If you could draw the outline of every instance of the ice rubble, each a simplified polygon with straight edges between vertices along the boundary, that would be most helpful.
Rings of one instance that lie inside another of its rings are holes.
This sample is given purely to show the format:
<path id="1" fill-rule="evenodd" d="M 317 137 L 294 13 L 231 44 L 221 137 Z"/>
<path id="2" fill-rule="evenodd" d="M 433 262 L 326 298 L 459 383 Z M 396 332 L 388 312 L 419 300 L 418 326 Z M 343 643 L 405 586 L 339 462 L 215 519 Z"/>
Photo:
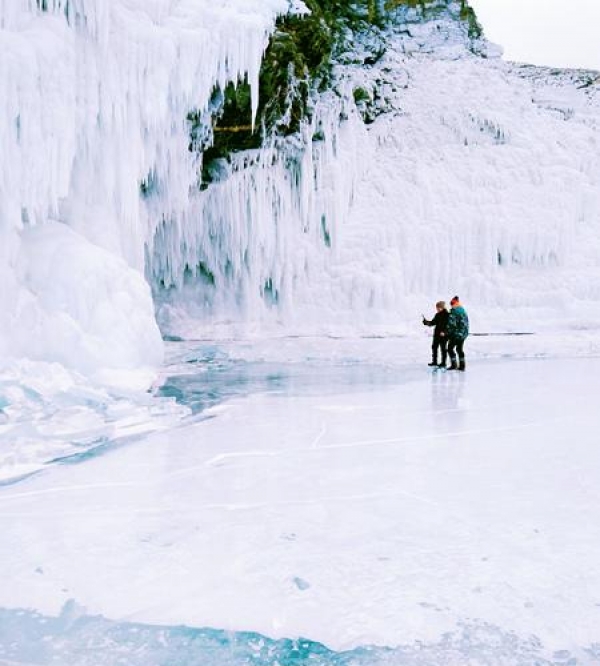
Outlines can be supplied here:
<path id="1" fill-rule="evenodd" d="M 323 666 L 422 666 L 435 663 L 447 666 L 462 666 L 466 663 L 484 663 L 489 666 L 514 666 L 528 664 L 539 666 L 567 666 L 574 663 L 571 652 L 567 650 L 544 654 L 544 649 L 536 637 L 521 637 L 486 623 L 476 622 L 462 623 L 456 631 L 445 634 L 439 641 L 386 647 L 368 645 L 337 652 L 320 643 L 306 639 L 275 639 L 253 632 L 239 632 L 181 626 L 160 626 L 126 622 L 114 622 L 100 616 L 88 616 L 71 600 L 65 604 L 59 617 L 49 617 L 33 611 L 0 609 L 0 652 L 14 664 L 33 655 L 40 666 L 60 661 L 63 666 L 102 666 L 126 659 L 129 666 L 146 666 L 150 663 L 201 663 L 207 666 L 238 666 L 242 664 L 306 664 L 317 663 Z M 600 646 L 593 646 L 585 651 L 585 658 L 598 659 Z"/>

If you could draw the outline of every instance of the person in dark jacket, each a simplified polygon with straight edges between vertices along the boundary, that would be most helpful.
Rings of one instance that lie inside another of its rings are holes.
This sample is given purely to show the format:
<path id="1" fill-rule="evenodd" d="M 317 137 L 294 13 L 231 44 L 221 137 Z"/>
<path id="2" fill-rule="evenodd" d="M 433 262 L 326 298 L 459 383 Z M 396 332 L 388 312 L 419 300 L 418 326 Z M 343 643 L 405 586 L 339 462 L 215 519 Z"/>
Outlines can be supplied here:
<path id="1" fill-rule="evenodd" d="M 427 320 L 423 314 L 423 322 L 424 326 L 435 327 L 432 344 L 432 362 L 427 365 L 433 367 L 445 367 L 447 355 L 447 326 L 449 315 L 444 301 L 440 301 L 436 303 L 436 313 L 432 320 Z M 438 349 L 441 353 L 441 361 L 438 365 Z"/>
<path id="2" fill-rule="evenodd" d="M 451 310 L 449 314 L 447 329 L 448 347 L 448 353 L 451 363 L 449 370 L 456 370 L 465 371 L 466 365 L 464 350 L 464 343 L 469 333 L 469 319 L 466 311 L 461 304 L 458 296 L 454 296 L 451 300 Z M 456 358 L 457 353 L 459 362 L 457 367 Z"/>

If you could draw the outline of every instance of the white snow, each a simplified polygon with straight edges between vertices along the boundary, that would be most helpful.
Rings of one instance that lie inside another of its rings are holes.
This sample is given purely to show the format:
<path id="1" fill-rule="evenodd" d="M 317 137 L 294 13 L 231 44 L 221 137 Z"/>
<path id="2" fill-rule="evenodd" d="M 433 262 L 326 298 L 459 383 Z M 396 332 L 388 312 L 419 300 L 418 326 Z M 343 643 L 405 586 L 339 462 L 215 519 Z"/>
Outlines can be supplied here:
<path id="1" fill-rule="evenodd" d="M 155 367 L 162 362 L 162 342 L 154 322 L 150 289 L 140 273 L 128 267 L 122 259 L 91 243 L 64 224 L 49 222 L 43 225 L 23 230 L 21 234 L 21 252 L 17 264 L 20 278 L 25 289 L 17 293 L 23 300 L 17 303 L 19 322 L 27 330 L 28 336 L 15 336 L 18 355 L 37 360 L 53 359 L 68 367 L 70 358 L 77 358 L 79 371 L 91 377 L 99 367 L 141 369 L 145 366 Z M 32 337 L 38 344 L 32 346 Z"/>
<path id="2" fill-rule="evenodd" d="M 3 571 L 0 608 L 34 608 L 54 616 L 70 598 L 92 615 L 100 613 L 111 620 L 257 631 L 272 637 L 307 637 L 339 650 L 370 644 L 393 646 L 436 641 L 462 623 L 476 622 L 514 637 L 511 645 L 484 644 L 489 663 L 508 664 L 519 639 L 537 636 L 544 656 L 563 649 L 587 664 L 583 650 L 598 642 L 600 621 L 600 541 L 593 527 L 600 519 L 596 405 L 598 358 L 476 360 L 485 341 L 473 341 L 467 373 L 430 373 L 423 365 L 373 366 L 343 388 L 336 380 L 342 365 L 320 363 L 318 379 L 304 391 L 301 381 L 225 403 L 211 420 L 152 437 L 74 467 L 55 467 L 44 474 L 0 489 L 0 561 Z M 455 652 L 439 657 L 434 663 L 454 663 Z M 365 341 L 362 351 L 377 351 L 377 341 Z M 403 341 L 397 340 L 395 350 L 401 358 Z"/>

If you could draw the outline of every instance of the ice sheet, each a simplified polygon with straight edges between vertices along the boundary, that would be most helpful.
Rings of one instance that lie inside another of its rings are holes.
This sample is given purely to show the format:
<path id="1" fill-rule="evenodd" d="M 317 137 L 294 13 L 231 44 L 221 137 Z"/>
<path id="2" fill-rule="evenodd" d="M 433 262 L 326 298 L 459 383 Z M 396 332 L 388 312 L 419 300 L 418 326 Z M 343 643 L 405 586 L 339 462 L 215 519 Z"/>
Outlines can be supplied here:
<path id="1" fill-rule="evenodd" d="M 304 636 L 338 651 L 374 644 L 389 646 L 442 645 L 447 631 L 461 646 L 436 663 L 462 663 L 456 655 L 496 654 L 490 664 L 534 663 L 535 650 L 552 664 L 555 651 L 568 651 L 584 664 L 593 663 L 587 652 L 600 639 L 600 536 L 594 526 L 600 522 L 599 457 L 597 451 L 597 358 L 531 360 L 476 359 L 472 354 L 467 374 L 431 372 L 424 366 L 393 367 L 395 382 L 355 378 L 345 389 L 337 379 L 341 364 L 322 361 L 318 382 L 267 382 L 251 396 L 234 398 L 213 408 L 211 420 L 151 437 L 75 467 L 63 467 L 0 490 L 0 558 L 5 582 L 0 590 L 0 603 L 12 621 L 16 608 L 35 608 L 47 616 L 58 615 L 68 599 L 126 629 L 134 622 L 161 624 L 169 639 L 172 624 L 257 633 L 274 639 Z M 483 627 L 479 643 L 459 639 L 465 625 Z M 516 660 L 527 644 L 530 657 Z"/>

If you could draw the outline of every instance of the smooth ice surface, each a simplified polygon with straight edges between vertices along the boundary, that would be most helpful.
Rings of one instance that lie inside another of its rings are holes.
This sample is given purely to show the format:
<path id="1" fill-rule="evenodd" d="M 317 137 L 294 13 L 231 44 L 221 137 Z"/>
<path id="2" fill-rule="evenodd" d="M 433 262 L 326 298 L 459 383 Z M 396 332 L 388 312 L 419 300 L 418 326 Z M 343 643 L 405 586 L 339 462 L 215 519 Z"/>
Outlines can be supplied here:
<path id="1" fill-rule="evenodd" d="M 229 386 L 241 384 L 240 394 L 207 410 L 212 419 L 155 435 L 74 466 L 60 466 L 0 490 L 0 559 L 4 582 L 0 590 L 4 652 L 28 635 L 35 644 L 39 622 L 47 624 L 46 653 L 73 655 L 79 647 L 99 641 L 122 654 L 159 641 L 171 659 L 189 654 L 190 644 L 181 645 L 175 625 L 213 628 L 196 632 L 195 646 L 241 640 L 245 651 L 257 642 L 276 651 L 287 646 L 235 632 L 250 631 L 272 639 L 306 637 L 338 652 L 369 645 L 400 646 L 399 652 L 351 653 L 361 663 L 507 664 L 564 663 L 592 664 L 600 634 L 599 513 L 597 418 L 598 358 L 500 359 L 501 352 L 512 353 L 508 341 L 470 340 L 468 373 L 434 372 L 406 361 L 403 339 L 340 344 L 336 360 L 306 356 L 307 341 L 279 341 L 286 351 L 238 362 L 249 350 L 231 343 L 203 364 L 204 349 L 172 350 L 183 400 L 188 376 L 191 396 L 198 387 L 198 372 L 215 391 L 231 396 Z M 67 615 L 68 633 L 53 619 L 62 612 Z M 209 374 L 208 363 L 222 364 L 224 375 Z M 46 618 L 17 613 L 18 608 L 39 610 Z M 336 652 L 322 663 L 346 663 Z M 217 630 L 234 631 L 220 642 Z M 336 342 L 312 341 L 315 349 Z M 253 378 L 244 385 L 234 373 Z M 79 607 L 62 609 L 71 598 Z M 416 641 L 427 649 L 420 655 Z"/>

